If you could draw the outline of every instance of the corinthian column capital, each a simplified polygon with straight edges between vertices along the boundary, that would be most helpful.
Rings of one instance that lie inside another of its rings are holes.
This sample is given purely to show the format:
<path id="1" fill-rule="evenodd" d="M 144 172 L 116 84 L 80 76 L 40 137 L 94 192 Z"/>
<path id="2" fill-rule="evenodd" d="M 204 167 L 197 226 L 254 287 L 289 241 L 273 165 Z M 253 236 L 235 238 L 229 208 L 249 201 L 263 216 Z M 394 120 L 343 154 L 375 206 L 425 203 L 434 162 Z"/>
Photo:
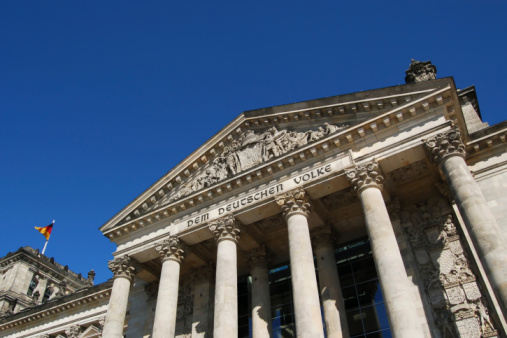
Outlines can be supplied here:
<path id="1" fill-rule="evenodd" d="M 382 176 L 380 168 L 377 162 L 373 161 L 372 162 L 356 166 L 355 168 L 347 170 L 345 173 L 347 178 L 351 184 L 355 192 L 358 194 L 363 190 L 370 187 L 374 187 L 382 190 L 383 186 L 382 184 L 384 177 Z"/>
<path id="2" fill-rule="evenodd" d="M 240 232 L 239 225 L 233 215 L 228 215 L 209 224 L 209 229 L 213 232 L 215 239 L 217 243 L 223 240 L 231 240 L 237 243 L 239 239 Z"/>
<path id="3" fill-rule="evenodd" d="M 432 138 L 427 140 L 423 140 L 426 151 L 429 157 L 432 162 L 438 165 L 443 160 L 448 157 L 455 156 L 460 156 L 464 158 L 466 154 L 465 147 L 464 143 L 462 142 L 460 133 L 459 129 L 456 127 L 444 133 L 438 134 Z"/>
<path id="4" fill-rule="evenodd" d="M 333 248 L 333 238 L 331 228 L 329 225 L 325 225 L 314 229 L 311 234 L 311 239 L 314 250 L 317 250 L 323 248 Z"/>
<path id="5" fill-rule="evenodd" d="M 155 249 L 161 256 L 162 262 L 169 260 L 173 260 L 179 263 L 181 263 L 184 257 L 184 252 L 183 246 L 177 236 L 171 236 L 162 242 L 155 245 Z"/>
<path id="6" fill-rule="evenodd" d="M 113 273 L 113 278 L 115 279 L 119 277 L 123 277 L 128 279 L 132 281 L 139 269 L 138 264 L 127 255 L 120 257 L 116 258 L 113 260 L 108 262 L 108 267 Z"/>
<path id="7" fill-rule="evenodd" d="M 266 247 L 265 246 L 261 246 L 250 251 L 249 254 L 249 260 L 248 260 L 250 268 L 251 269 L 258 267 L 267 268 L 270 263 L 270 260 L 268 255 L 266 251 Z"/>
<path id="8" fill-rule="evenodd" d="M 276 203 L 280 206 L 283 213 L 284 218 L 287 219 L 293 215 L 298 214 L 308 217 L 310 212 L 310 205 L 307 196 L 303 188 L 299 188 L 288 192 L 282 195 L 275 197 Z"/>

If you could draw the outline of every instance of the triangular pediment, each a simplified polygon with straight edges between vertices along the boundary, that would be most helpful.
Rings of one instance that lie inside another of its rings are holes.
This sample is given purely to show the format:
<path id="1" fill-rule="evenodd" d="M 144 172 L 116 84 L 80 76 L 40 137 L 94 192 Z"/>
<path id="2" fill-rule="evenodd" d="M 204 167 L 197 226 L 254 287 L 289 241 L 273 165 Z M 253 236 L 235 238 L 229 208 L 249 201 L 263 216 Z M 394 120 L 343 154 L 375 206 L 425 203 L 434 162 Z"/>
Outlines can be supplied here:
<path id="1" fill-rule="evenodd" d="M 275 167 L 284 166 L 280 159 L 294 153 L 305 151 L 313 152 L 331 145 L 338 146 L 342 137 L 347 140 L 361 134 L 361 125 L 368 121 L 374 121 L 381 116 L 388 116 L 379 122 L 388 128 L 390 121 L 389 113 L 411 109 L 416 110 L 411 105 L 420 104 L 427 98 L 448 88 L 452 80 L 448 78 L 426 82 L 355 93 L 244 112 L 143 193 L 113 218 L 101 227 L 101 231 L 105 234 L 125 223 L 130 223 L 147 215 L 154 215 L 154 219 L 148 217 L 148 223 L 170 216 L 210 200 L 226 191 L 234 188 L 234 184 L 241 184 L 244 175 L 247 182 L 251 182 L 252 175 L 262 177 L 263 173 L 259 168 L 266 167 L 269 175 Z M 368 125 L 372 128 L 377 128 L 375 121 Z M 359 130 L 351 131 L 359 125 Z"/>

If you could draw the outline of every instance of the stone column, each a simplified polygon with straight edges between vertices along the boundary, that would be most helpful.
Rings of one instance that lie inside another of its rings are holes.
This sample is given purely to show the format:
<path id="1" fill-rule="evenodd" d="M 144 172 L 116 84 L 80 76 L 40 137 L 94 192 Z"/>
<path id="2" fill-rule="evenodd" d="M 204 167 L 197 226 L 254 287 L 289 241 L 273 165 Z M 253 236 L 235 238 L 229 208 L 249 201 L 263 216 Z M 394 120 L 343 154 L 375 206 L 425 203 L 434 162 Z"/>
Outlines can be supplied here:
<path id="1" fill-rule="evenodd" d="M 240 230 L 233 216 L 230 215 L 209 224 L 209 229 L 213 232 L 217 245 L 216 279 L 215 294 L 214 323 L 214 337 L 222 337 L 233 338 L 238 336 L 238 309 L 237 286 L 237 243 L 239 239 Z"/>
<path id="2" fill-rule="evenodd" d="M 193 274 L 193 281 L 194 297 L 193 302 L 192 325 L 192 338 L 202 338 L 211 336 L 210 327 L 210 311 L 212 310 L 210 307 L 210 295 L 212 271 L 211 266 L 206 266 Z"/>
<path id="3" fill-rule="evenodd" d="M 423 333 L 419 328 L 417 314 L 413 305 L 412 297 L 407 276 L 402 258 L 384 200 L 381 193 L 383 180 L 378 163 L 371 162 L 366 164 L 357 166 L 353 169 L 346 171 L 346 175 L 360 199 L 362 205 L 366 226 L 371 243 L 374 259 L 380 282 L 391 330 L 394 337 L 408 337 L 412 338 L 423 337 Z"/>
<path id="4" fill-rule="evenodd" d="M 269 282 L 269 277 L 268 260 L 266 257 L 266 250 L 264 246 L 250 251 L 249 261 L 250 272 L 252 279 L 252 310 L 251 314 L 252 318 L 252 330 L 253 338 L 268 338 L 272 336 L 272 327 L 271 308 Z"/>
<path id="5" fill-rule="evenodd" d="M 507 246 L 497 222 L 488 205 L 477 183 L 471 173 L 465 161 L 465 147 L 461 139 L 458 127 L 443 133 L 439 134 L 428 140 L 424 140 L 424 144 L 431 161 L 437 165 L 443 174 L 462 217 L 469 232 L 480 259 L 504 310 L 507 311 Z"/>
<path id="6" fill-rule="evenodd" d="M 339 279 L 331 231 L 331 227 L 327 225 L 315 229 L 312 233 L 312 241 L 317 263 L 321 298 L 326 328 L 327 338 L 336 338 L 349 337 L 349 333 L 344 302 Z"/>
<path id="7" fill-rule="evenodd" d="M 277 204 L 281 207 L 283 214 L 288 226 L 288 230 L 292 285 L 293 291 L 293 302 L 295 310 L 295 316 L 297 337 L 324 337 L 314 262 L 307 218 L 309 214 L 309 204 L 305 193 L 303 189 L 296 189 L 276 198 Z"/>
<path id="8" fill-rule="evenodd" d="M 154 322 L 152 338 L 167 338 L 174 337 L 176 325 L 176 320 L 178 300 L 178 296 L 180 269 L 180 265 L 183 258 L 184 251 L 177 236 L 170 236 L 169 238 L 154 246 L 161 256 L 162 263 L 162 267 L 159 285 Z"/>
<path id="9" fill-rule="evenodd" d="M 122 338 L 128 302 L 130 287 L 137 270 L 135 263 L 129 256 L 123 256 L 108 262 L 108 267 L 113 273 L 114 280 L 105 320 L 102 336 L 109 338 Z"/>

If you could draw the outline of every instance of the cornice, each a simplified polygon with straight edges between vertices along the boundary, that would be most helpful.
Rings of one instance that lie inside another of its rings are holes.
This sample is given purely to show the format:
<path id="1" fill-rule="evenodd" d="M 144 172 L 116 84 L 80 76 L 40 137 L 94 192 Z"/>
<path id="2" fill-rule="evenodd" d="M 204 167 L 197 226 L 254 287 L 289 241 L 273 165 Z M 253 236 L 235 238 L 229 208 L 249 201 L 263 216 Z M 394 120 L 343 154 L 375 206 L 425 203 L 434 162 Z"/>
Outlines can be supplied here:
<path id="1" fill-rule="evenodd" d="M 173 178 L 163 184 L 165 188 L 159 189 L 149 189 L 150 194 L 145 193 L 137 199 L 138 208 L 133 211 L 123 220 L 123 224 L 110 229 L 104 229 L 111 221 L 101 228 L 105 236 L 115 241 L 132 232 L 163 220 L 169 221 L 175 218 L 182 212 L 190 213 L 199 206 L 203 206 L 210 203 L 217 197 L 242 188 L 242 187 L 283 171 L 307 159 L 339 151 L 345 151 L 353 148 L 364 138 L 373 134 L 384 133 L 396 130 L 399 124 L 422 115 L 428 114 L 433 109 L 440 106 L 453 107 L 451 91 L 452 86 L 448 85 L 440 90 L 430 89 L 418 92 L 405 93 L 398 96 L 379 97 L 336 104 L 323 107 L 315 107 L 276 114 L 241 119 L 238 124 L 230 125 L 231 132 L 218 137 L 213 149 L 223 148 L 233 141 L 235 136 L 240 135 L 244 129 L 261 128 L 279 124 L 283 121 L 292 122 L 303 120 L 311 121 L 325 115 L 333 116 L 344 115 L 359 111 L 372 113 L 376 109 L 390 105 L 391 109 L 368 120 L 351 126 L 346 129 L 331 135 L 281 156 L 268 161 L 228 179 L 218 182 L 206 189 L 201 190 L 152 211 L 146 211 L 167 193 L 166 189 L 174 187 L 174 183 L 181 182 L 181 173 L 176 170 L 171 171 Z M 428 95 L 412 101 L 410 96 L 416 93 L 423 93 Z M 187 176 L 191 176 L 190 167 L 182 171 Z M 194 162 L 193 169 L 198 170 L 200 165 Z M 200 158 L 204 164 L 207 160 L 203 160 L 204 155 Z M 141 197 L 151 195 L 142 201 Z M 133 213 L 136 218 L 132 218 Z"/>
<path id="2" fill-rule="evenodd" d="M 82 292 L 91 292 L 82 296 L 81 292 L 80 292 L 69 295 L 61 299 L 54 300 L 35 307 L 25 309 L 20 312 L 10 316 L 0 319 L 0 332 L 8 330 L 29 323 L 33 324 L 42 321 L 47 322 L 50 317 L 66 311 L 79 308 L 81 306 L 98 303 L 103 300 L 107 300 L 111 295 L 112 282 L 105 282 Z"/>
<path id="3" fill-rule="evenodd" d="M 498 130 L 485 135 L 479 138 L 474 139 L 470 141 L 465 144 L 467 153 L 470 157 L 490 151 L 494 146 L 500 146 L 507 147 L 507 125 L 505 128 Z"/>

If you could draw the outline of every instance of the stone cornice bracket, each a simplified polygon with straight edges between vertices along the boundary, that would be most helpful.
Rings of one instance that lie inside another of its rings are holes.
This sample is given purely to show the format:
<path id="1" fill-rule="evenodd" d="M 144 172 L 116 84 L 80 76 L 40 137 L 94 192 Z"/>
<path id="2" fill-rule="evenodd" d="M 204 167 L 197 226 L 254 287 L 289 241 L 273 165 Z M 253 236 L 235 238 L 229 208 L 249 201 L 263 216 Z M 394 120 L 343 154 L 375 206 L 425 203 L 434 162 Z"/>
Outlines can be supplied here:
<path id="1" fill-rule="evenodd" d="M 378 188 L 379 190 L 383 190 L 383 184 L 384 178 L 382 175 L 379 165 L 376 161 L 372 161 L 372 162 L 364 164 L 358 165 L 354 168 L 345 171 L 346 177 L 349 181 L 355 192 L 359 195 L 361 191 L 367 188 L 372 187 Z"/>
<path id="2" fill-rule="evenodd" d="M 260 247 L 253 249 L 249 252 L 249 256 L 248 261 L 250 269 L 251 270 L 258 267 L 262 268 L 266 268 L 270 265 L 271 261 L 269 254 L 268 254 L 265 246 L 260 246 Z"/>
<path id="3" fill-rule="evenodd" d="M 333 243 L 333 237 L 332 230 L 330 225 L 324 225 L 314 229 L 311 233 L 311 239 L 312 245 L 316 251 L 317 250 L 323 248 L 329 248 L 333 249 L 334 248 Z"/>
<path id="4" fill-rule="evenodd" d="M 310 212 L 310 204 L 306 193 L 303 188 L 298 188 L 276 197 L 275 198 L 276 203 L 280 206 L 283 214 L 283 216 L 286 220 L 293 215 L 298 214 L 308 217 Z"/>
<path id="5" fill-rule="evenodd" d="M 173 260 L 179 263 L 181 263 L 184 257 L 185 250 L 182 244 L 177 236 L 171 236 L 162 242 L 155 245 L 155 249 L 161 256 L 162 263 L 168 260 Z"/>
<path id="6" fill-rule="evenodd" d="M 211 230 L 217 243 L 223 240 L 231 240 L 237 243 L 239 241 L 240 233 L 241 232 L 237 221 L 233 215 L 228 215 L 211 223 L 208 225 L 210 232 Z"/>
<path id="7" fill-rule="evenodd" d="M 437 165 L 441 163 L 445 158 L 453 156 L 460 156 L 465 158 L 466 154 L 464 142 L 463 144 L 459 130 L 456 126 L 455 128 L 443 133 L 438 134 L 431 139 L 423 140 L 426 152 L 431 161 Z"/>
<path id="8" fill-rule="evenodd" d="M 115 279 L 121 277 L 126 278 L 132 281 L 136 274 L 139 270 L 139 267 L 137 263 L 127 255 L 120 257 L 108 262 L 108 267 L 113 273 L 113 278 Z"/>

